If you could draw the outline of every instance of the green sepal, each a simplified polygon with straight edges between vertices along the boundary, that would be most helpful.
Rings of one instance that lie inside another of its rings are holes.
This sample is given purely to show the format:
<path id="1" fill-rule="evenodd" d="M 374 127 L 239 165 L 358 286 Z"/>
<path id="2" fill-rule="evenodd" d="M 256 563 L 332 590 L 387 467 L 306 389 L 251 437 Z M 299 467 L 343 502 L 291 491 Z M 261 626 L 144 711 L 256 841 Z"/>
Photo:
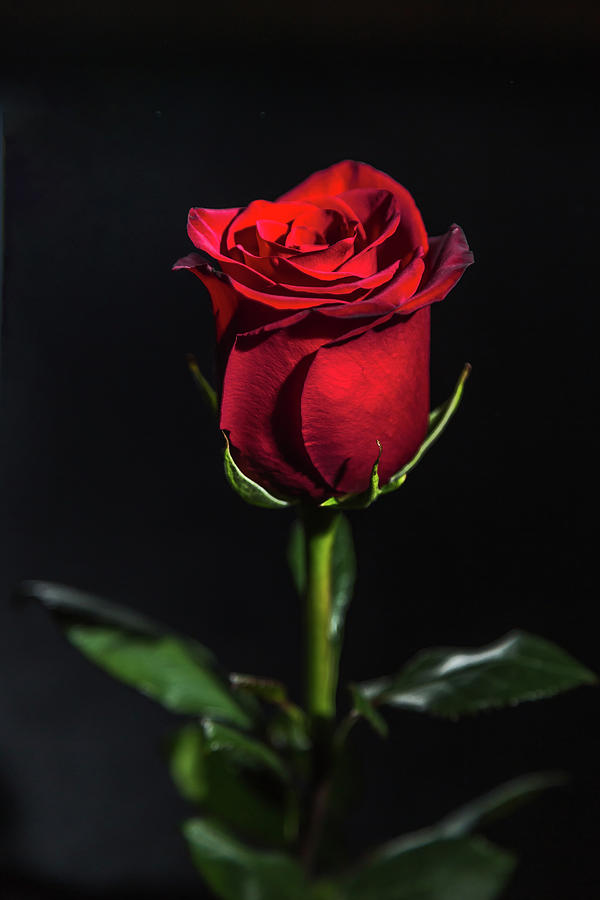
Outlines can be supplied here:
<path id="1" fill-rule="evenodd" d="M 300 865 L 289 856 L 282 853 L 256 850 L 240 842 L 232 834 L 215 822 L 204 818 L 195 818 L 184 823 L 183 831 L 189 845 L 193 861 L 212 890 L 223 900 L 302 900 L 306 900 L 311 894 Z"/>
<path id="2" fill-rule="evenodd" d="M 382 446 L 379 440 L 377 440 L 378 454 L 371 473 L 369 485 L 365 491 L 358 494 L 350 494 L 340 498 L 331 497 L 319 505 L 324 507 L 334 507 L 349 510 L 364 509 L 371 505 L 383 492 L 380 488 L 378 471 L 382 450 Z"/>
<path id="3" fill-rule="evenodd" d="M 161 625 L 142 615 L 89 594 L 64 586 L 47 582 L 32 581 L 21 584 L 18 592 L 21 597 L 37 600 L 50 612 L 70 642 L 89 659 L 114 677 L 176 713 L 211 717 L 242 728 L 250 728 L 258 710 L 256 704 L 235 695 L 228 682 L 227 675 L 220 670 L 212 653 L 200 643 L 169 631 Z"/>
<path id="4" fill-rule="evenodd" d="M 204 719 L 200 724 L 190 723 L 177 732 L 169 743 L 169 767 L 174 783 L 183 797 L 201 808 L 204 813 L 233 828 L 250 838 L 282 847 L 295 838 L 298 818 L 296 797 L 290 787 L 287 767 L 274 751 L 261 742 L 234 730 Z"/>
<path id="5" fill-rule="evenodd" d="M 386 484 L 380 486 L 379 481 L 378 470 L 381 454 L 384 449 L 378 439 L 379 453 L 371 474 L 369 487 L 362 493 L 329 498 L 320 505 L 328 507 L 332 506 L 347 509 L 363 509 L 369 506 L 382 495 L 390 493 L 398 489 L 405 481 L 408 474 L 417 464 L 432 445 L 439 437 L 454 414 L 460 402 L 463 392 L 465 382 L 471 370 L 471 366 L 467 363 L 464 367 L 452 394 L 448 400 L 429 414 L 428 430 L 425 439 L 414 456 L 404 467 L 394 474 Z"/>
<path id="6" fill-rule="evenodd" d="M 427 451 L 440 436 L 455 413 L 461 401 L 465 383 L 471 371 L 471 365 L 466 363 L 452 393 L 448 400 L 429 414 L 428 432 L 424 441 L 413 458 L 401 469 L 390 478 L 389 482 L 380 489 L 383 494 L 395 491 L 404 483 L 408 474 L 418 463 Z"/>
<path id="7" fill-rule="evenodd" d="M 223 432 L 225 440 L 224 463 L 225 475 L 230 485 L 239 496 L 246 502 L 254 506 L 270 509 L 280 509 L 289 507 L 295 504 L 295 500 L 277 498 L 271 494 L 263 487 L 252 480 L 242 472 L 235 462 L 231 454 L 228 436 Z"/>
<path id="8" fill-rule="evenodd" d="M 409 661 L 399 673 L 393 676 L 355 685 L 355 689 L 371 704 L 397 706 L 451 718 L 485 709 L 516 705 L 523 701 L 544 698 L 584 684 L 593 684 L 598 680 L 594 674 L 553 643 L 525 632 L 513 631 L 491 645 L 479 649 L 459 648 L 442 648 L 425 650 Z"/>
<path id="9" fill-rule="evenodd" d="M 196 386 L 208 407 L 216 417 L 218 414 L 218 400 L 217 393 L 201 371 L 199 367 L 196 359 L 192 354 L 188 354 L 187 359 L 188 367 Z"/>

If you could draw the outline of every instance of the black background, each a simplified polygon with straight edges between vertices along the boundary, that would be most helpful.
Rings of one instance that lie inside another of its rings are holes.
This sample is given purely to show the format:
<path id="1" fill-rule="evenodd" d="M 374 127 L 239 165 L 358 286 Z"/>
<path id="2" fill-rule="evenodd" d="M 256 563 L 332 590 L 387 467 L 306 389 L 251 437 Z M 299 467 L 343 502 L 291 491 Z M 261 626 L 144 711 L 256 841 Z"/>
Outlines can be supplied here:
<path id="1" fill-rule="evenodd" d="M 301 617 L 283 560 L 291 514 L 247 509 L 227 487 L 221 474 L 221 439 L 190 381 L 184 354 L 194 352 L 207 372 L 212 366 L 212 324 L 207 295 L 198 280 L 169 268 L 190 247 L 184 227 L 189 206 L 238 206 L 258 197 L 274 198 L 315 170 L 347 157 L 371 162 L 411 189 L 431 235 L 457 220 L 467 234 L 477 262 L 432 316 L 432 402 L 445 400 L 465 359 L 474 365 L 462 407 L 447 432 L 398 494 L 353 517 L 360 577 L 348 619 L 342 681 L 386 673 L 419 648 L 438 644 L 480 645 L 518 626 L 553 639 L 597 671 L 596 377 L 598 308 L 596 243 L 598 142 L 593 60 L 597 45 L 597 11 L 581 4 L 467 4 L 449 13 L 447 4 L 428 2 L 411 10 L 382 3 L 307 5 L 300 11 L 275 4 L 202 8 L 179 3 L 119 9 L 109 3 L 85 18 L 75 5 L 6 4 L 0 48 L 6 141 L 5 286 L 3 301 L 0 655 L 0 809 L 3 897 L 202 897 L 177 828 L 189 810 L 176 798 L 160 754 L 160 742 L 175 719 L 95 670 L 64 643 L 40 609 L 12 604 L 11 589 L 22 578 L 56 579 L 134 606 L 199 637 L 232 669 L 283 678 L 299 693 Z M 489 832 L 493 838 L 518 852 L 522 862 L 506 895 L 513 900 L 591 900 L 598 894 L 598 693 L 586 690 L 453 724 L 392 712 L 392 738 L 385 744 L 365 730 L 356 736 L 365 779 L 365 797 L 347 826 L 354 852 L 395 834 L 429 824 L 463 801 L 523 771 L 560 768 L 574 779 Z"/>

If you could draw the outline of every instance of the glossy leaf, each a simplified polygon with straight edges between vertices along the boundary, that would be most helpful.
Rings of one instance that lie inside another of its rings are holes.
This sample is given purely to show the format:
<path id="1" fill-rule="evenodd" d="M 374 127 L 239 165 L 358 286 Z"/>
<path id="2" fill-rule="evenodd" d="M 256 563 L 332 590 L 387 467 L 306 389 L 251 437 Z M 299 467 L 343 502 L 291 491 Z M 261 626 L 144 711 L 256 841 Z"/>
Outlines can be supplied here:
<path id="1" fill-rule="evenodd" d="M 290 857 L 281 853 L 258 851 L 244 845 L 216 823 L 206 819 L 196 818 L 184 823 L 184 834 L 188 842 L 194 862 L 202 875 L 217 896 L 226 900 L 294 900 L 305 900 L 310 894 L 300 866 Z"/>
<path id="2" fill-rule="evenodd" d="M 25 582 L 20 589 L 20 595 L 39 600 L 53 615 L 69 640 L 88 658 L 115 678 L 127 684 L 176 713 L 211 717 L 245 728 L 253 724 L 249 707 L 240 703 L 216 665 L 213 655 L 197 642 L 168 632 L 148 618 L 83 592 L 60 585 L 44 582 Z"/>
<path id="3" fill-rule="evenodd" d="M 290 793 L 286 786 L 287 772 L 284 766 L 268 748 L 241 735 L 233 736 L 230 728 L 225 735 L 216 723 L 203 722 L 202 725 L 190 724 L 179 730 L 171 742 L 169 761 L 171 775 L 182 796 L 200 806 L 203 812 L 236 829 L 249 837 L 280 846 L 295 835 L 288 834 L 288 825 Z"/>
<path id="4" fill-rule="evenodd" d="M 479 837 L 448 839 L 439 839 L 434 830 L 401 838 L 383 847 L 370 856 L 356 871 L 343 881 L 345 900 L 493 900 L 500 895 L 514 868 L 514 860 L 511 855 Z"/>
<path id="5" fill-rule="evenodd" d="M 423 651 L 394 676 L 356 685 L 356 689 L 367 700 L 374 704 L 385 704 L 414 709 L 452 718 L 484 709 L 516 704 L 523 701 L 544 698 L 580 685 L 596 683 L 596 676 L 553 643 L 525 632 L 513 631 L 493 644 L 479 649 L 444 648 Z"/>
<path id="6" fill-rule="evenodd" d="M 230 485 L 245 502 L 262 508 L 277 509 L 285 508 L 293 505 L 295 501 L 281 499 L 272 495 L 263 487 L 252 480 L 241 471 L 231 455 L 228 438 L 224 435 L 226 443 L 224 458 L 225 474 Z"/>

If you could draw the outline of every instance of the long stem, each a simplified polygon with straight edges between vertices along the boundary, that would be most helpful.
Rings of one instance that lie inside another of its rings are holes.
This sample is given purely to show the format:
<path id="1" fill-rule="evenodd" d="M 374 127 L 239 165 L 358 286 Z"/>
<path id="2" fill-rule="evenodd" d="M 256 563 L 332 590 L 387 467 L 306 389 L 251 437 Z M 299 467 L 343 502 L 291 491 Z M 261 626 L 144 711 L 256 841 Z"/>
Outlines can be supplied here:
<path id="1" fill-rule="evenodd" d="M 306 695 L 307 711 L 314 720 L 329 720 L 335 717 L 335 698 L 337 677 L 336 660 L 331 631 L 332 583 L 332 554 L 339 515 L 335 510 L 317 508 L 306 512 L 304 516 L 306 547 Z"/>

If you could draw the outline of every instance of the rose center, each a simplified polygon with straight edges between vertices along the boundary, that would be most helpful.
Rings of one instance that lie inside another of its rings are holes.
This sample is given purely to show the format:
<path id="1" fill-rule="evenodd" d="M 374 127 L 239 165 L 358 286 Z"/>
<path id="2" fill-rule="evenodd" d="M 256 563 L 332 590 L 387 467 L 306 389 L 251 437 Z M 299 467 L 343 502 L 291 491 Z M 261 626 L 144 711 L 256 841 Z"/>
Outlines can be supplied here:
<path id="1" fill-rule="evenodd" d="M 307 252 L 331 245 L 352 234 L 350 224 L 344 216 L 336 210 L 314 208 L 302 213 L 289 223 L 289 229 L 285 238 L 285 248 Z"/>

